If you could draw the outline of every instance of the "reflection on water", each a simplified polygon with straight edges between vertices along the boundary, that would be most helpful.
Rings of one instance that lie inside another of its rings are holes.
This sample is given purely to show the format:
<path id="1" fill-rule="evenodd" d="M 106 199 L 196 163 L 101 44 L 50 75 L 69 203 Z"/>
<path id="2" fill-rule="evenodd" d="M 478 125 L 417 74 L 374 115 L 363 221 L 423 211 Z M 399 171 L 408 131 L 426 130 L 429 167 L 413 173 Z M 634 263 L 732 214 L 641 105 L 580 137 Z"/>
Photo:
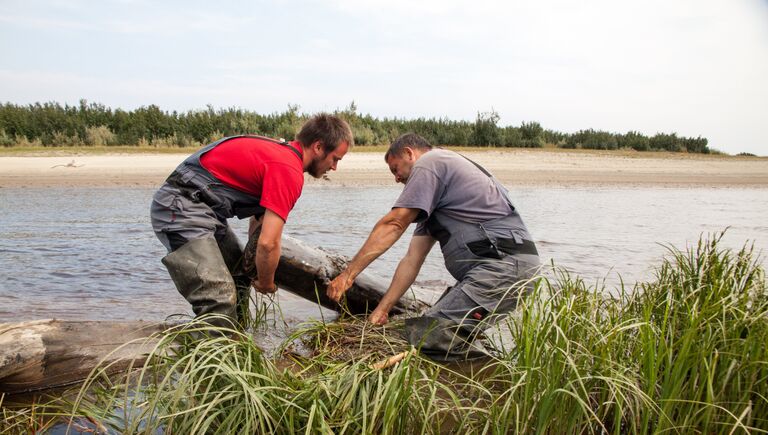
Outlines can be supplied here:
<path id="1" fill-rule="evenodd" d="M 82 188 L 42 189 L 0 189 L 0 322 L 45 318 L 74 319 L 135 319 L 160 320 L 173 313 L 191 313 L 188 305 L 176 291 L 159 259 L 166 253 L 152 233 L 147 213 L 153 190 L 136 188 L 106 189 Z M 738 248 L 748 239 L 764 252 L 768 246 L 768 189 L 622 187 L 618 188 L 576 187 L 572 188 L 512 187 L 513 200 L 536 240 L 543 259 L 562 266 L 594 283 L 605 278 L 610 287 L 622 278 L 629 283 L 653 277 L 650 269 L 666 251 L 663 243 L 679 247 L 697 241 L 700 235 L 729 228 L 723 245 Z M 388 211 L 401 187 L 334 187 L 308 186 L 286 225 L 286 232 L 307 242 L 350 256 L 356 252 L 379 217 Z M 320 314 L 316 305 L 280 291 L 283 314 L 290 325 Z M 443 267 L 439 249 L 435 248 L 425 264 L 418 281 L 440 289 L 452 281 Z M 371 266 L 373 271 L 389 277 L 407 246 L 408 237 L 404 237 L 394 248 Z M 247 222 L 232 220 L 238 234 L 245 234 Z"/>

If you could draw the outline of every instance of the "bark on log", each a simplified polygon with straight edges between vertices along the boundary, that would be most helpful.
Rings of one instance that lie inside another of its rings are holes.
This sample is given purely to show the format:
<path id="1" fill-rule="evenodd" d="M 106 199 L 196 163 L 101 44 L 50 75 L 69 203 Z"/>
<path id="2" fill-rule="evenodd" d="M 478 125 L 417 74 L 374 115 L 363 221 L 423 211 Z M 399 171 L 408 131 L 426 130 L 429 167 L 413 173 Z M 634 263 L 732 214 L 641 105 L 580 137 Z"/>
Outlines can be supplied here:
<path id="1" fill-rule="evenodd" d="M 37 320 L 39 321 L 0 324 L 0 393 L 18 393 L 58 387 L 83 381 L 102 359 L 105 364 L 114 363 L 111 368 L 115 372 L 126 369 L 132 363 L 141 364 L 154 343 L 144 340 L 125 345 L 131 341 L 149 336 L 153 333 L 166 329 L 167 325 L 143 321 L 125 322 Z"/>
<path id="2" fill-rule="evenodd" d="M 329 282 L 341 272 L 349 261 L 345 258 L 308 245 L 295 238 L 283 235 L 281 243 L 281 256 L 275 276 L 276 283 L 279 287 L 315 303 L 319 302 L 323 307 L 339 311 L 340 305 L 326 297 L 326 288 Z M 364 270 L 357 278 L 354 284 L 345 294 L 347 308 L 354 314 L 370 312 L 375 308 L 388 288 L 389 280 Z M 435 293 L 418 286 L 412 286 L 411 290 L 404 295 L 391 311 L 394 315 L 406 312 L 419 312 L 429 307 L 435 297 Z M 252 278 L 256 277 L 255 265 L 256 241 L 259 234 L 255 234 L 246 245 L 244 259 L 246 271 Z"/>

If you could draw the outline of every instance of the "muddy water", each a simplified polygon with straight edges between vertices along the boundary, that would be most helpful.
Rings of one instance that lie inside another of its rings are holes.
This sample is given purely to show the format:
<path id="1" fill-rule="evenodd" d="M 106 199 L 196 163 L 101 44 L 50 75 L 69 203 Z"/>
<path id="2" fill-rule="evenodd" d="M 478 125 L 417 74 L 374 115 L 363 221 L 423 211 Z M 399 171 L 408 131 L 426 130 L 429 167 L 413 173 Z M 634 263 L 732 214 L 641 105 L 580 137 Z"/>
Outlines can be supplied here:
<path id="1" fill-rule="evenodd" d="M 161 320 L 174 313 L 191 313 L 187 303 L 177 293 L 160 262 L 165 250 L 152 234 L 147 214 L 153 190 L 140 188 L 102 189 L 84 188 L 0 189 L 0 323 L 43 318 L 118 320 L 138 319 Z M 542 257 L 593 282 L 605 280 L 610 288 L 622 279 L 629 283 L 653 277 L 651 268 L 666 251 L 662 243 L 680 247 L 697 240 L 701 234 L 728 229 L 723 245 L 740 248 L 746 240 L 753 241 L 757 249 L 765 251 L 768 246 L 768 189 L 726 188 L 590 187 L 556 188 L 512 188 L 513 198 L 536 240 Z M 287 224 L 286 232 L 305 241 L 350 256 L 361 245 L 376 220 L 387 211 L 401 189 L 397 187 L 351 188 L 308 186 Z M 280 291 L 281 309 L 289 324 L 321 315 L 316 306 Z M 437 247 L 428 259 L 418 280 L 437 289 L 450 283 Z M 389 277 L 407 246 L 406 237 L 371 267 L 378 273 Z M 245 221 L 232 221 L 239 234 L 245 234 Z"/>

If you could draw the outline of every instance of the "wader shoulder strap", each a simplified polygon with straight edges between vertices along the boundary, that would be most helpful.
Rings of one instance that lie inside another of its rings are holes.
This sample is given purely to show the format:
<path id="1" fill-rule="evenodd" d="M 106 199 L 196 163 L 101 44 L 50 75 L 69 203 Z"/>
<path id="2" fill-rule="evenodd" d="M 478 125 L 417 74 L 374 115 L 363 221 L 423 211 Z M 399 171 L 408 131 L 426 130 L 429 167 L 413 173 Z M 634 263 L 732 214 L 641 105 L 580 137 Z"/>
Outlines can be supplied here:
<path id="1" fill-rule="evenodd" d="M 507 190 L 492 174 L 479 164 L 465 156 L 461 154 L 458 154 L 462 157 L 471 163 L 487 176 L 489 177 L 494 184 L 499 189 L 506 201 L 513 211 L 515 210 L 515 206 L 512 203 Z"/>
<path id="2" fill-rule="evenodd" d="M 255 135 L 242 135 L 238 136 L 235 136 L 227 139 L 242 137 L 249 138 L 253 138 L 267 141 L 281 145 L 286 147 L 292 151 L 299 157 L 299 159 L 303 161 L 303 157 L 301 153 L 295 148 L 285 141 L 278 140 L 267 137 Z"/>
<path id="3" fill-rule="evenodd" d="M 479 164 L 472 160 L 462 154 L 458 154 L 462 157 L 471 163 L 487 176 L 490 178 L 493 178 L 492 174 Z"/>

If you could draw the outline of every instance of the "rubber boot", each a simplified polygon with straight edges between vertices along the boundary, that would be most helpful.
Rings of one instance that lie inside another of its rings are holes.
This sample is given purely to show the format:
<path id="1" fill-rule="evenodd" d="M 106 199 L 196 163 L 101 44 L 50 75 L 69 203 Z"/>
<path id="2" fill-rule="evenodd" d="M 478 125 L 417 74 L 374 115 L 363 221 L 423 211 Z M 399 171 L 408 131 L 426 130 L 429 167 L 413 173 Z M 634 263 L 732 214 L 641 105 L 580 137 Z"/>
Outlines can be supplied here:
<path id="1" fill-rule="evenodd" d="M 236 288 L 236 318 L 241 327 L 245 329 L 250 326 L 250 313 L 249 309 L 250 305 L 251 280 L 247 275 L 243 266 L 243 250 L 240 245 L 237 237 L 230 227 L 227 231 L 224 236 L 217 240 L 218 245 Z"/>
<path id="2" fill-rule="evenodd" d="M 177 250 L 165 256 L 162 260 L 178 290 L 192 306 L 194 314 L 198 317 L 208 314 L 217 314 L 225 316 L 230 320 L 223 318 L 211 318 L 208 322 L 215 326 L 232 328 L 235 320 L 236 287 L 217 243 L 213 236 L 189 241 Z"/>
<path id="3" fill-rule="evenodd" d="M 478 328 L 473 328 L 469 326 L 462 326 L 451 320 L 434 317 L 423 316 L 405 319 L 405 335 L 408 342 L 417 348 L 424 355 L 436 361 L 446 362 L 484 358 L 488 356 L 483 347 L 475 342 Z"/>

